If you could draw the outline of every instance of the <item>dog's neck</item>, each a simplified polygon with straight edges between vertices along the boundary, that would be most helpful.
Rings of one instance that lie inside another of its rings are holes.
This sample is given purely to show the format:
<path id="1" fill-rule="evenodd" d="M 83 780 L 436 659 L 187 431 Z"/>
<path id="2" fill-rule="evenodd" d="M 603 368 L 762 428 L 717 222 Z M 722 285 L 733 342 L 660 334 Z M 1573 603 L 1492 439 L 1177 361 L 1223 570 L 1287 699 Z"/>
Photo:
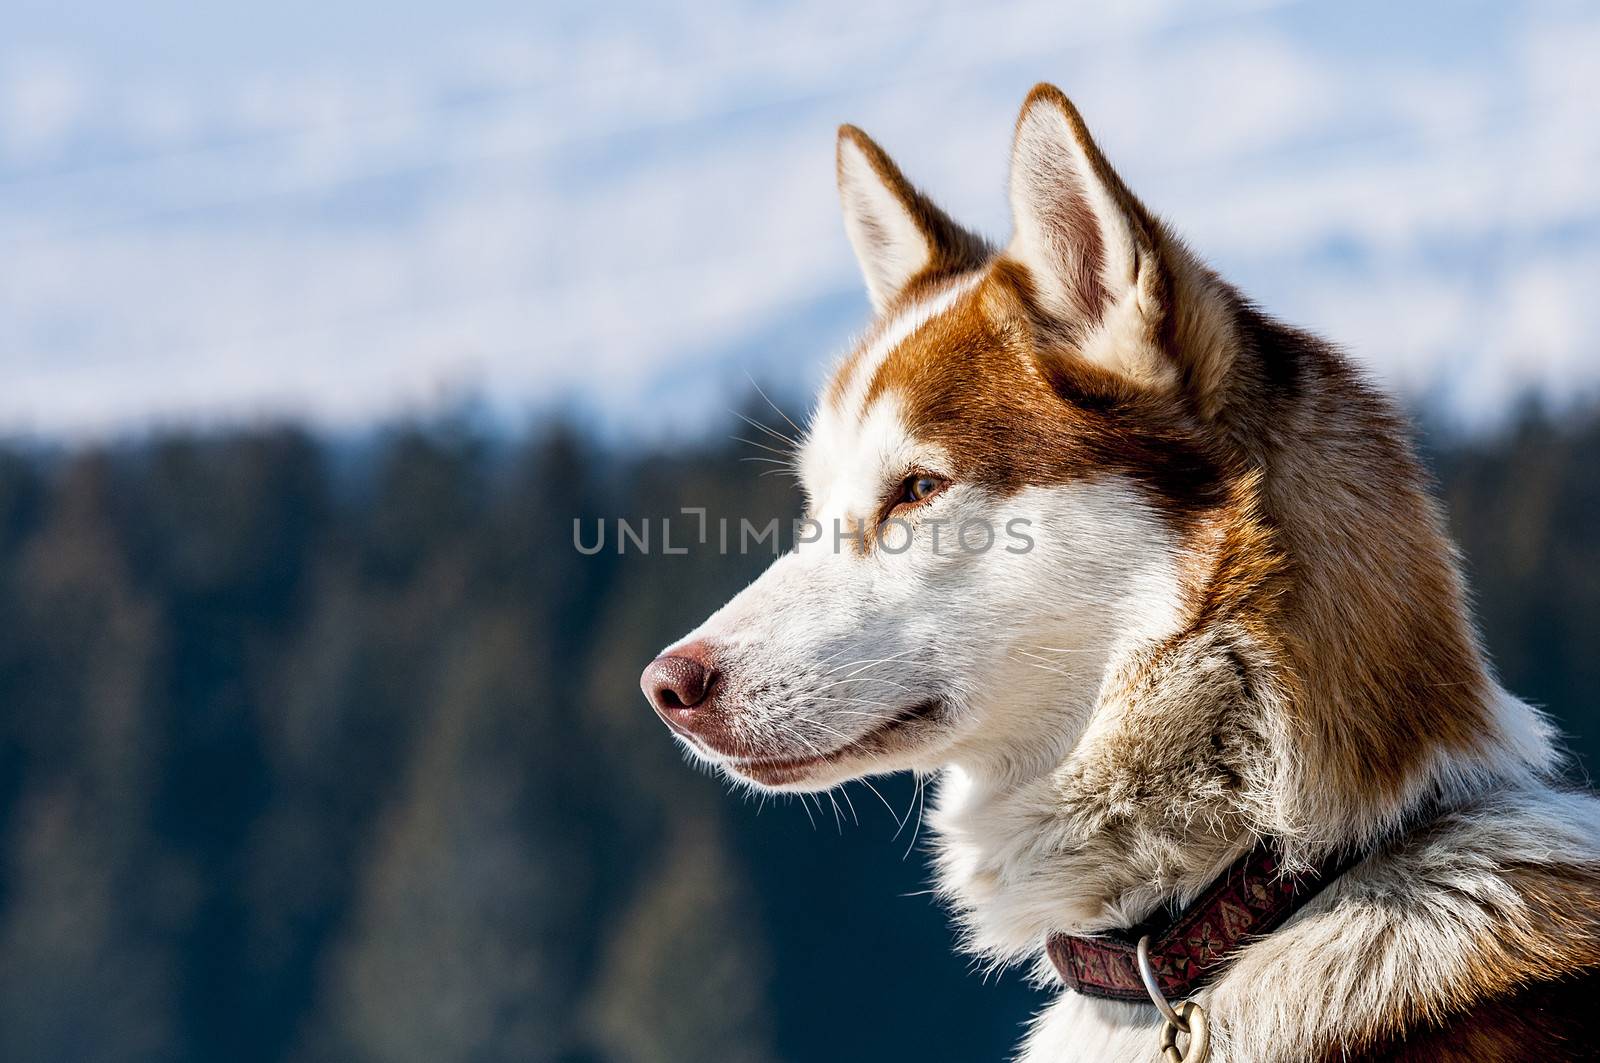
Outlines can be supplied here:
<path id="1" fill-rule="evenodd" d="M 1251 787 L 1237 766 L 1260 754 L 1258 737 L 1238 723 L 1239 674 L 1231 657 L 1209 639 L 1196 638 L 1164 650 L 1158 666 L 1170 703 L 1148 690 L 1122 690 L 1119 704 L 1096 706 L 1097 726 L 1054 768 L 1023 775 L 982 764 L 951 765 L 941 777 L 929 822 L 935 832 L 939 891 L 955 908 L 964 930 L 964 946 L 998 967 L 1034 959 L 1048 977 L 1042 946 L 1051 933 L 1087 934 L 1135 925 L 1160 907 L 1181 908 L 1199 895 L 1260 838 L 1279 810 L 1251 807 Z M 1377 851 L 1407 831 L 1426 827 L 1435 810 L 1465 807 L 1508 789 L 1544 787 L 1528 765 L 1497 775 L 1470 764 L 1440 774 L 1454 784 L 1420 794 L 1405 824 L 1378 840 L 1356 831 L 1314 848 L 1295 838 L 1282 839 L 1291 865 L 1309 866 L 1336 850 Z M 1501 691 L 1498 712 L 1523 725 L 1531 710 Z"/>
<path id="2" fill-rule="evenodd" d="M 1246 948 L 1201 997 L 1231 1040 L 1234 1059 L 1289 1059 L 1306 1044 L 1355 1045 L 1537 976 L 1539 955 L 1564 956 L 1574 969 L 1600 960 L 1590 942 L 1600 940 L 1600 832 L 1585 801 L 1564 799 L 1549 787 L 1552 750 L 1539 715 L 1490 681 L 1433 702 L 1417 684 L 1397 684 L 1390 702 L 1363 706 L 1318 682 L 1327 663 L 1295 633 L 1312 604 L 1292 581 L 1265 599 L 1294 607 L 1266 612 L 1252 591 L 1166 633 L 1121 647 L 1059 713 L 1088 726 L 1038 760 L 960 758 L 939 783 L 933 815 L 939 886 L 962 920 L 966 947 L 997 967 L 1033 960 L 1040 979 L 1055 979 L 1042 947 L 1052 932 L 1081 934 L 1136 925 L 1160 906 L 1185 907 L 1261 837 L 1271 837 L 1293 864 L 1311 865 L 1337 850 L 1369 855 L 1282 928 Z M 1326 734 L 1298 732 L 1295 721 L 1343 709 L 1352 724 L 1366 724 L 1378 771 L 1399 763 L 1380 743 L 1418 741 L 1406 733 L 1432 711 L 1468 713 L 1474 730 L 1403 750 L 1405 774 L 1362 790 L 1335 774 L 1348 766 L 1318 760 Z M 1312 1014 L 1301 1006 L 1328 985 L 1341 987 L 1336 999 L 1372 1002 L 1365 1010 L 1330 1005 Z M 1408 963 L 1416 950 L 1452 958 L 1446 975 Z M 1453 891 L 1460 867 L 1474 875 L 1474 892 Z M 1511 823 L 1511 830 L 1486 825 L 1487 809 Z M 1579 941 L 1562 941 L 1565 926 L 1583 926 Z M 1483 668 L 1469 642 L 1468 674 Z M 1261 985 L 1295 988 L 1262 995 Z"/>
<path id="3" fill-rule="evenodd" d="M 1135 924 L 1161 905 L 1184 906 L 1261 837 L 1275 840 L 1291 868 L 1310 868 L 1334 852 L 1369 852 L 1417 823 L 1420 809 L 1458 807 L 1500 787 L 1537 785 L 1553 761 L 1546 728 L 1535 712 L 1490 681 L 1459 602 L 1449 549 L 1431 522 L 1418 514 L 1410 531 L 1411 566 L 1439 584 L 1411 591 L 1394 571 L 1333 573 L 1327 543 L 1309 542 L 1310 528 L 1326 529 L 1350 518 L 1312 505 L 1302 511 L 1258 476 L 1240 481 L 1233 501 L 1217 518 L 1198 607 L 1171 631 L 1110 652 L 1094 684 L 1071 694 L 1087 703 L 1055 707 L 1063 718 L 1088 721 L 1082 731 L 1046 759 L 1029 764 L 958 761 L 940 783 L 934 814 L 941 891 L 961 915 L 969 948 L 1001 965 L 1036 956 L 1050 932 L 1087 933 Z M 1391 642 L 1329 622 L 1330 596 L 1343 593 L 1358 601 L 1380 600 L 1370 620 Z M 1415 641 L 1438 659 L 1384 659 L 1429 621 L 1436 627 Z M 1413 591 L 1440 599 L 1432 613 L 1407 615 Z M 1424 509 L 1419 489 L 1407 484 L 1396 493 Z M 1366 676 L 1363 689 L 1352 689 L 1350 675 Z"/>
<path id="4" fill-rule="evenodd" d="M 1462 752 L 1436 748 L 1402 800 L 1382 805 L 1385 795 L 1375 791 L 1372 806 L 1344 819 L 1307 818 L 1286 782 L 1300 755 L 1285 724 L 1295 687 L 1271 667 L 1276 659 L 1237 618 L 1223 617 L 1112 654 L 1086 705 L 1060 707 L 1064 717 L 1089 720 L 1086 730 L 1055 756 L 1033 762 L 967 760 L 948 767 L 939 784 L 933 813 L 939 886 L 963 923 L 966 947 L 998 966 L 1042 957 L 1042 944 L 1053 931 L 1080 934 L 1135 925 L 1160 906 L 1186 906 L 1262 836 L 1280 843 L 1290 867 L 1310 867 L 1336 851 L 1373 851 L 1419 823 L 1422 809 L 1460 807 L 1500 789 L 1541 785 L 1551 752 L 1536 713 L 1497 686 L 1488 687 L 1483 742 Z"/>
<path id="5" fill-rule="evenodd" d="M 949 767 L 940 781 L 930 824 L 936 833 L 940 889 L 962 918 L 968 948 L 1001 965 L 1036 954 L 1049 932 L 1085 933 L 1133 925 L 1163 903 L 1186 903 L 1255 841 L 1228 788 L 1232 770 L 1224 765 L 1234 741 L 1221 718 L 1240 679 L 1230 659 L 1197 640 L 1168 655 L 1162 670 L 1186 679 L 1170 693 L 1187 704 L 1142 700 L 1117 682 L 1107 684 L 1108 697 L 1125 699 L 1110 712 L 1105 698 L 1078 711 L 1092 721 L 1088 730 L 1065 755 L 1049 765 L 971 761 Z M 1148 650 L 1125 662 L 1121 670 L 1135 670 L 1150 658 Z"/>
<path id="6" fill-rule="evenodd" d="M 1161 904 L 1185 904 L 1261 836 L 1276 840 L 1291 866 L 1314 864 L 1333 851 L 1372 851 L 1415 822 L 1419 808 L 1460 806 L 1500 787 L 1537 785 L 1552 761 L 1547 729 L 1537 714 L 1494 684 L 1472 631 L 1454 557 L 1397 417 L 1327 346 L 1240 307 L 1235 324 L 1251 356 L 1213 422 L 1236 467 L 1227 501 L 1195 521 L 1185 542 L 1188 605 L 1171 630 L 1122 644 L 1107 655 L 1093 685 L 1067 695 L 1083 702 L 1049 708 L 1085 726 L 1045 762 L 1022 768 L 963 761 L 944 778 L 932 822 L 940 837 L 939 874 L 943 891 L 963 916 L 971 948 L 1001 964 L 1036 955 L 1046 934 L 1130 926 Z"/>

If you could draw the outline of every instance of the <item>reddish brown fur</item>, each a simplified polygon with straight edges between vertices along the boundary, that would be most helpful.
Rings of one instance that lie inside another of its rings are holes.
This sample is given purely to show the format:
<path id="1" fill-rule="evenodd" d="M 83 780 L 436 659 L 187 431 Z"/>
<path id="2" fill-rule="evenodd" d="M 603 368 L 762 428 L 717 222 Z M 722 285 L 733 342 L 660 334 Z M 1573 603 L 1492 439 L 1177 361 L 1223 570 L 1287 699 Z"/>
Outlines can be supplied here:
<path id="1" fill-rule="evenodd" d="M 1600 970 L 1592 970 L 1579 976 L 1545 981 L 1505 995 L 1480 1000 L 1439 1020 L 1392 1032 L 1362 1052 L 1332 1047 L 1320 1056 L 1323 1063 L 1579 1063 L 1595 1059 L 1600 1052 L 1600 1010 L 1593 1005 L 1600 988 Z"/>
<path id="2" fill-rule="evenodd" d="M 1251 541 L 1283 576 L 1281 609 L 1271 618 L 1250 616 L 1251 603 L 1232 619 L 1271 638 L 1290 671 L 1284 682 L 1296 690 L 1291 725 L 1307 762 L 1318 765 L 1314 791 L 1300 796 L 1299 823 L 1273 825 L 1303 832 L 1313 848 L 1350 842 L 1349 830 L 1375 829 L 1390 820 L 1438 753 L 1471 753 L 1488 733 L 1489 678 L 1467 618 L 1454 558 L 1397 415 L 1327 343 L 1268 319 L 1188 255 L 1125 189 L 1058 90 L 1043 86 L 1030 97 L 1061 105 L 1156 259 L 1166 298 L 1158 324 L 1183 385 L 1172 395 L 1143 388 L 1074 355 L 1084 322 L 1061 328 L 1037 302 L 1027 270 L 1002 254 L 989 259 L 974 290 L 899 346 L 878 368 L 867 401 L 896 392 L 910 431 L 944 447 L 959 464 L 954 474 L 1000 492 L 1117 474 L 1144 484 L 1154 505 L 1184 534 L 1198 537 L 1223 526 Z M 1234 592 L 1244 566 L 1223 538 L 1213 583 L 1196 587 L 1195 616 L 1213 618 L 1225 607 L 1239 608 Z M 968 238 L 901 296 L 918 299 L 956 274 L 981 244 Z M 868 153 L 898 191 L 926 204 L 875 146 Z M 919 210 L 947 245 L 955 223 L 926 205 Z M 845 364 L 828 399 L 839 403 L 856 364 Z M 1233 339 L 1227 351 L 1216 351 L 1217 334 Z"/>
<path id="3" fill-rule="evenodd" d="M 1591 868 L 1523 865 L 1508 868 L 1507 879 L 1527 908 L 1525 921 L 1497 925 L 1474 943 L 1472 953 L 1477 959 L 1465 984 L 1436 986 L 1437 998 L 1424 1002 L 1397 1002 L 1382 1029 L 1360 1031 L 1354 1040 L 1325 1054 L 1323 1059 L 1418 1063 L 1439 1060 L 1557 1063 L 1600 1058 L 1600 1010 L 1593 1005 L 1600 987 L 1600 937 L 1596 936 L 1595 913 L 1600 910 L 1600 881 Z"/>
<path id="4" fill-rule="evenodd" d="M 1205 720 L 1213 744 L 1189 758 L 1214 773 L 1206 793 L 1239 791 L 1228 746 L 1287 735 L 1277 808 L 1212 809 L 1217 837 L 1184 841 L 1224 855 L 1238 830 L 1278 836 L 1300 857 L 1313 860 L 1337 846 L 1366 847 L 1448 791 L 1453 780 L 1435 774 L 1441 762 L 1493 771 L 1510 741 L 1491 704 L 1496 693 L 1467 613 L 1456 560 L 1399 417 L 1330 344 L 1268 318 L 1197 261 L 1129 192 L 1093 143 L 1076 111 L 1054 87 L 1040 86 L 1028 100 L 1061 108 L 1096 172 L 1126 212 L 1143 264 L 1154 268 L 1151 329 L 1179 384 L 1171 390 L 1141 385 L 1080 355 L 1095 320 L 1061 321 L 1045 306 L 1025 265 L 990 251 L 927 202 L 862 133 L 846 128 L 938 247 L 935 263 L 899 294 L 901 307 L 960 280 L 975 282 L 946 310 L 887 354 L 866 388 L 866 404 L 894 395 L 909 430 L 951 455 L 953 476 L 1007 496 L 1022 489 L 1116 476 L 1135 482 L 1189 550 L 1187 622 L 1169 643 L 1147 654 L 1153 671 L 1172 647 L 1202 632 L 1228 631 L 1251 646 L 1239 667 L 1240 706 L 1258 682 L 1273 695 L 1249 701 L 1249 711 L 1278 714 L 1273 720 Z M 1387 1026 L 1363 1034 L 1370 1059 L 1591 1059 L 1595 1025 L 1574 1019 L 1576 1002 L 1598 984 L 1600 887 L 1591 876 L 1530 869 L 1510 875 L 1534 919 L 1570 928 L 1570 935 L 1496 927 L 1468 981 L 1420 1007 L 1398 1004 Z M 1097 272 L 1105 249 L 1097 237 L 1082 244 L 1094 269 L 1070 278 L 1082 306 L 1104 308 L 1108 300 Z M 1073 185 L 1049 223 L 1070 234 L 1094 228 L 1082 187 Z M 859 364 L 843 366 L 825 401 L 842 404 Z"/>
<path id="5" fill-rule="evenodd" d="M 954 475 L 1006 495 L 1028 485 L 1047 485 L 1118 473 L 1144 481 L 1165 513 L 1185 521 L 1221 500 L 1223 479 L 1218 457 L 1178 404 L 1130 388 L 1112 374 L 1067 356 L 1041 355 L 1009 268 L 1000 267 L 978 288 L 894 350 L 879 367 L 867 390 L 868 404 L 889 390 L 899 395 L 909 431 L 944 447 L 958 464 Z"/>

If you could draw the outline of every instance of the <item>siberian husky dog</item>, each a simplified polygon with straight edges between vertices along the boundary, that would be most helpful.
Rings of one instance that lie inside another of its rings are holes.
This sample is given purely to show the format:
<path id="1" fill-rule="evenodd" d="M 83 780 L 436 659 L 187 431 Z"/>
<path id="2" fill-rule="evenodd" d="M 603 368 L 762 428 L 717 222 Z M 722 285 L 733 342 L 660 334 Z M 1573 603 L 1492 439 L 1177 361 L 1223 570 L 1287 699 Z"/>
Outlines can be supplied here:
<path id="1" fill-rule="evenodd" d="M 644 691 L 682 744 L 738 781 L 778 791 L 821 791 L 864 776 L 905 770 L 936 775 L 937 878 L 973 952 L 994 965 L 1025 963 L 1060 992 L 1029 1030 L 1020 1057 L 1030 1062 L 1158 1060 L 1165 1032 L 1176 1058 L 1242 1061 L 1391 1059 L 1551 1060 L 1600 1058 L 1600 802 L 1560 785 L 1551 734 L 1540 714 L 1498 686 L 1472 628 L 1457 561 L 1397 413 L 1330 344 L 1269 317 L 1208 268 L 1128 190 L 1059 89 L 1043 84 L 1029 94 L 1016 125 L 1008 182 L 1015 232 L 1001 248 L 955 224 L 858 128 L 840 129 L 836 169 L 845 220 L 877 317 L 821 395 L 796 457 L 814 534 L 645 669 Z M 1181 925 L 1205 905 L 1221 913 L 1221 939 L 1199 980 L 1173 981 L 1205 1016 L 1207 1048 L 1183 1011 L 1172 1026 L 1147 991 L 1128 992 L 1126 951 L 1120 993 L 1096 992 L 1094 950 L 1129 941 L 1130 928 Z M 1238 923 L 1217 894 L 1236 888 L 1292 898 L 1272 920 Z"/>

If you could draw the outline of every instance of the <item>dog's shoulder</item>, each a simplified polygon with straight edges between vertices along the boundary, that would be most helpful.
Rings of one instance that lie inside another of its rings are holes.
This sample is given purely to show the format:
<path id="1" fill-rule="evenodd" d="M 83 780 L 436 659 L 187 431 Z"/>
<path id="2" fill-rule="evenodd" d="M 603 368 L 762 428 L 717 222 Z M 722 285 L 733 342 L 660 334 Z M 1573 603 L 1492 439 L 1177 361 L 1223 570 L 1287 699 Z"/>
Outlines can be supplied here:
<path id="1" fill-rule="evenodd" d="M 1497 792 L 1451 812 L 1345 873 L 1280 930 L 1246 947 L 1212 989 L 1211 1005 L 1237 1059 L 1420 1060 L 1560 1060 L 1600 1059 L 1600 806 L 1590 794 L 1540 787 Z"/>
<path id="2" fill-rule="evenodd" d="M 1341 1048 L 1323 1056 L 1327 1063 L 1498 1063 L 1573 1063 L 1600 1058 L 1600 966 L 1575 974 L 1538 983 L 1471 1006 L 1446 1017 L 1385 1038 L 1363 1053 L 1356 1056 Z"/>

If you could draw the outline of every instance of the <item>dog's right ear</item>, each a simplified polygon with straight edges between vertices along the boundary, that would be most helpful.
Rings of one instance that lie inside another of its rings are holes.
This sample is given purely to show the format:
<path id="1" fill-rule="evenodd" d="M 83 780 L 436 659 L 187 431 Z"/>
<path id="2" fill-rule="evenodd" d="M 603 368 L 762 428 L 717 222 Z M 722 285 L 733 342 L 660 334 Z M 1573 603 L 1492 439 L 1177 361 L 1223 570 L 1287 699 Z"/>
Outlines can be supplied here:
<path id="1" fill-rule="evenodd" d="M 860 129 L 848 124 L 840 127 L 837 144 L 837 177 L 846 230 L 862 270 L 874 309 L 881 313 L 914 281 L 923 277 L 975 268 L 985 261 L 990 251 L 982 239 L 961 228 L 930 200 L 910 184 L 887 154 Z"/>

